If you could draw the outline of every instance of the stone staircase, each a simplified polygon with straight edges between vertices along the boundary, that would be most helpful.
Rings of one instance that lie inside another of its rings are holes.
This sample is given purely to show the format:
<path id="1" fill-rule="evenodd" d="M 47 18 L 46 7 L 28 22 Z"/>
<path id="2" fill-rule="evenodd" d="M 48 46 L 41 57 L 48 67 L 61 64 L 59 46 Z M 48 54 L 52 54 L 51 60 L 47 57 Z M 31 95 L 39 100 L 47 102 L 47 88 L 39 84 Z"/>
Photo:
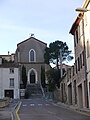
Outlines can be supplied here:
<path id="1" fill-rule="evenodd" d="M 41 87 L 40 84 L 28 84 L 26 88 L 26 92 L 28 93 L 29 98 L 39 98 L 43 96 L 43 92 Z"/>

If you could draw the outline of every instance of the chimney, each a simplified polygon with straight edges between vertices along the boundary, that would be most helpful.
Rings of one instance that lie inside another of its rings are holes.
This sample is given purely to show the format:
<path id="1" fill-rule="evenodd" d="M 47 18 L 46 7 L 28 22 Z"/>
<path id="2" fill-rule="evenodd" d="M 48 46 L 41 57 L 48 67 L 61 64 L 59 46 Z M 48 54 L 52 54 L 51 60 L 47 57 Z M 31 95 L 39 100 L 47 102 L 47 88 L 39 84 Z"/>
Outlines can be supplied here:
<path id="1" fill-rule="evenodd" d="M 8 50 L 8 56 L 10 52 Z"/>

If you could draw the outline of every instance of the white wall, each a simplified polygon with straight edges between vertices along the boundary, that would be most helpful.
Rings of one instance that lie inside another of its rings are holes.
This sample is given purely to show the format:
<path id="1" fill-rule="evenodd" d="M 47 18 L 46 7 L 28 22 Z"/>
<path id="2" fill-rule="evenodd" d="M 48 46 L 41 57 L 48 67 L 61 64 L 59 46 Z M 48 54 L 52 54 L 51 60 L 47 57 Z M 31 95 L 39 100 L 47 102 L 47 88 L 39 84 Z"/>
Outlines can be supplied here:
<path id="1" fill-rule="evenodd" d="M 2 58 L 0 56 L 0 66 L 2 63 Z"/>
<path id="2" fill-rule="evenodd" d="M 89 45 L 90 45 L 90 11 L 84 13 L 85 14 L 87 19 L 86 19 L 87 21 L 85 21 L 85 40 L 87 42 L 87 40 L 89 40 Z M 89 73 L 87 74 L 87 79 L 88 79 L 88 99 L 89 99 L 89 108 L 90 108 L 90 56 L 89 57 L 87 57 L 87 73 Z M 88 4 L 87 9 L 90 9 L 90 3 Z M 86 46 L 86 56 L 87 56 L 87 46 Z M 90 49 L 89 49 L 89 52 L 90 52 Z M 89 47 L 90 48 L 90 47 Z M 89 53 L 90 54 L 90 53 Z"/>
<path id="3" fill-rule="evenodd" d="M 2 90 L 3 92 L 2 87 L 2 69 L 0 69 L 0 97 L 1 99 L 3 95 L 2 94 Z"/>
<path id="4" fill-rule="evenodd" d="M 20 76 L 19 71 L 19 69 L 18 68 L 14 68 L 14 73 L 12 74 L 10 74 L 9 68 L 0 68 L 0 98 L 3 98 L 4 96 L 4 90 L 14 90 L 14 96 L 15 100 L 17 98 L 19 98 L 19 85 L 20 79 L 19 74 Z M 14 88 L 10 87 L 10 78 L 14 78 L 14 87 L 12 87 Z"/>

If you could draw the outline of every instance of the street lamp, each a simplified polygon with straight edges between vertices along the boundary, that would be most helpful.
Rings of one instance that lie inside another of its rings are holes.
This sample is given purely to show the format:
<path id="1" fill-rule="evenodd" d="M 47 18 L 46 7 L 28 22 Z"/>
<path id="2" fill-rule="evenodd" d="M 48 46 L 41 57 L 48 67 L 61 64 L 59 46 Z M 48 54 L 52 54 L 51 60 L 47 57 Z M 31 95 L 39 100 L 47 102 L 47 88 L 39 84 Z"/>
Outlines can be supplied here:
<path id="1" fill-rule="evenodd" d="M 82 23 L 83 35 L 83 43 L 84 47 L 83 45 L 84 49 L 84 58 L 85 72 L 85 79 L 86 83 L 85 81 L 86 85 L 84 86 L 86 86 L 85 90 L 86 100 L 86 105 L 88 109 L 89 105 L 88 94 L 88 85 L 87 72 L 87 67 L 86 54 L 86 50 L 85 41 L 85 37 L 84 24 L 84 20 L 83 16 L 82 17 L 78 17 L 82 19 Z M 90 11 L 89 9 L 83 8 L 77 8 L 76 11 L 78 12 L 82 12 L 84 16 L 84 14 L 85 12 Z"/>
<path id="2" fill-rule="evenodd" d="M 78 9 L 74 9 L 78 12 L 84 12 L 82 13 L 89 11 L 90 11 L 90 9 L 82 8 L 76 8 Z"/>

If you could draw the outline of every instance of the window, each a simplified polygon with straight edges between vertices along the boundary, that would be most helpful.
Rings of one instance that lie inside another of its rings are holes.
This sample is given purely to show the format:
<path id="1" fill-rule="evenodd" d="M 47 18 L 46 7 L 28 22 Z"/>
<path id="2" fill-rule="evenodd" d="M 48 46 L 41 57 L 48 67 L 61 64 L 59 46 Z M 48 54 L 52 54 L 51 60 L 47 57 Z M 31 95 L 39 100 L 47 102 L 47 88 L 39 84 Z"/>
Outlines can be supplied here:
<path id="1" fill-rule="evenodd" d="M 82 54 L 80 54 L 80 68 L 82 68 Z"/>
<path id="2" fill-rule="evenodd" d="M 74 66 L 72 66 L 73 68 L 73 77 L 74 75 Z"/>
<path id="3" fill-rule="evenodd" d="M 14 78 L 10 78 L 10 87 L 14 87 Z"/>
<path id="4" fill-rule="evenodd" d="M 34 52 L 35 51 L 31 50 L 30 55 L 30 61 L 34 61 Z"/>
<path id="5" fill-rule="evenodd" d="M 10 74 L 14 73 L 14 68 L 10 68 Z"/>
<path id="6" fill-rule="evenodd" d="M 76 70 L 76 75 L 77 73 L 77 59 L 75 62 Z"/>
<path id="7" fill-rule="evenodd" d="M 70 79 L 71 77 L 71 68 L 69 69 L 70 71 Z"/>
<path id="8" fill-rule="evenodd" d="M 80 24 L 78 27 L 78 40 L 80 40 Z"/>
<path id="9" fill-rule="evenodd" d="M 74 33 L 74 47 L 76 47 L 76 38 Z"/>
<path id="10" fill-rule="evenodd" d="M 67 70 L 67 83 L 69 80 L 69 67 Z"/>
<path id="11" fill-rule="evenodd" d="M 80 58 L 78 56 L 78 71 L 80 71 Z"/>
<path id="12" fill-rule="evenodd" d="M 75 48 L 78 43 L 80 39 L 80 26 L 79 24 L 74 34 L 74 47 L 75 45 Z"/>
<path id="13" fill-rule="evenodd" d="M 29 52 L 29 62 L 35 62 L 36 56 L 35 50 L 31 49 Z"/>
<path id="14" fill-rule="evenodd" d="M 82 63 L 84 67 L 84 51 L 82 52 L 83 58 L 83 63 Z"/>
<path id="15" fill-rule="evenodd" d="M 87 57 L 89 57 L 90 55 L 90 53 L 89 48 L 90 50 L 89 45 L 89 40 L 87 40 Z"/>
<path id="16" fill-rule="evenodd" d="M 80 33 L 82 37 L 83 34 L 83 20 L 81 20 L 80 27 Z"/>
<path id="17" fill-rule="evenodd" d="M 76 39 L 78 45 L 78 28 L 76 31 Z"/>
<path id="18" fill-rule="evenodd" d="M 76 80 L 74 80 L 74 92 L 75 100 L 75 104 L 77 104 L 77 97 L 76 86 Z"/>

